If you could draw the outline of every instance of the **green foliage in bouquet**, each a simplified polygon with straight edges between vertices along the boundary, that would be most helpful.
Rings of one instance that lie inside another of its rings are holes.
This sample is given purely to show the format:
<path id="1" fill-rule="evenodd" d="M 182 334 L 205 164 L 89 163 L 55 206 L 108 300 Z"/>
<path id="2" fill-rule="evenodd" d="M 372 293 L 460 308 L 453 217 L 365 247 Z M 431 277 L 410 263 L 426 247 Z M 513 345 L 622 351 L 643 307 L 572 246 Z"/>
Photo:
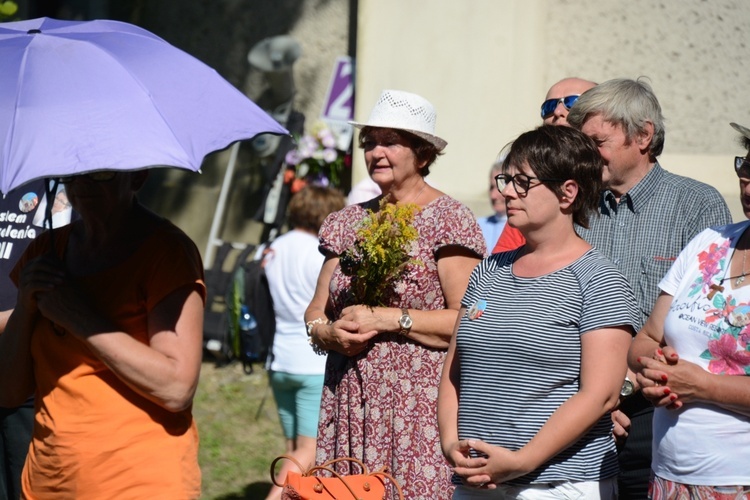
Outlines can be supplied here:
<path id="1" fill-rule="evenodd" d="M 12 1 L 4 1 L 0 0 L 0 22 L 12 20 L 13 16 L 17 13 L 18 9 L 18 4 Z"/>
<path id="2" fill-rule="evenodd" d="M 343 274 L 351 277 L 352 304 L 363 304 L 373 307 L 390 305 L 390 300 L 393 296 L 396 283 L 405 275 L 409 264 L 421 264 L 421 262 L 410 257 L 409 252 L 413 242 L 418 238 L 418 231 L 412 225 L 415 215 L 421 209 L 415 204 L 387 204 L 387 196 L 381 200 L 378 212 L 370 210 L 357 229 L 355 244 L 341 255 L 340 264 Z"/>

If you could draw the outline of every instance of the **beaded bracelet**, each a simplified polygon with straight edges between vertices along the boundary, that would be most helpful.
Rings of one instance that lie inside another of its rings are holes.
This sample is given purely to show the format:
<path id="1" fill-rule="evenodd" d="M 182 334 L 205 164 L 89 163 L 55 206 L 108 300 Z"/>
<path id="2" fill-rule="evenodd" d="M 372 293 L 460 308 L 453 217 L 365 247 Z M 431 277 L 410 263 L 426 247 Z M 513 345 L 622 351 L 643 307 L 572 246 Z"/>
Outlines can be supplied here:
<path id="1" fill-rule="evenodd" d="M 314 325 L 319 324 L 323 324 L 330 325 L 332 322 L 326 318 L 326 319 L 321 317 L 307 322 L 306 326 L 308 338 L 308 342 L 312 349 L 315 354 L 323 356 L 323 355 L 327 355 L 327 350 L 322 348 L 315 343 L 314 342 L 312 336 L 312 329 Z"/>

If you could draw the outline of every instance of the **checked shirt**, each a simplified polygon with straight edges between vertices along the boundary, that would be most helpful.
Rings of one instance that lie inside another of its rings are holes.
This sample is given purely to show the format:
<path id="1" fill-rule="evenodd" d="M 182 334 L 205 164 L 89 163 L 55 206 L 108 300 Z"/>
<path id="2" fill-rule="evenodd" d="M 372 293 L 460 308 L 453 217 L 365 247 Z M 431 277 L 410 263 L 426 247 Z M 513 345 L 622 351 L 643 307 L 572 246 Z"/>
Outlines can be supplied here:
<path id="1" fill-rule="evenodd" d="M 650 314 L 659 292 L 658 284 L 686 244 L 695 236 L 707 227 L 731 223 L 731 215 L 721 195 L 713 187 L 695 180 L 667 172 L 657 162 L 646 176 L 617 202 L 613 193 L 608 190 L 603 191 L 600 201 L 599 216 L 594 216 L 589 220 L 590 229 L 576 227 L 578 234 L 612 261 L 628 280 L 634 290 L 641 314 L 641 328 Z"/>

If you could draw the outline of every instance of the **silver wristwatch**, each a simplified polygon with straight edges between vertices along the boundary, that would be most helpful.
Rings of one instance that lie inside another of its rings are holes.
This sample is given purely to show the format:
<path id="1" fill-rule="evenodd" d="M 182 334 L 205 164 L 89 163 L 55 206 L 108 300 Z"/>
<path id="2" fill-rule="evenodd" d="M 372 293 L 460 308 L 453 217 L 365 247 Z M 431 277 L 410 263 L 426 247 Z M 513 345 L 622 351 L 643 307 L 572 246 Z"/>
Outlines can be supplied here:
<path id="1" fill-rule="evenodd" d="M 635 393 L 635 387 L 633 382 L 626 376 L 624 380 L 623 384 L 621 388 L 620 395 L 623 399 L 631 396 Z"/>
<path id="2" fill-rule="evenodd" d="M 399 324 L 400 328 L 399 333 L 400 335 L 407 336 L 412 328 L 413 322 L 411 317 L 408 312 L 408 309 L 402 307 L 402 315 L 399 320 Z"/>

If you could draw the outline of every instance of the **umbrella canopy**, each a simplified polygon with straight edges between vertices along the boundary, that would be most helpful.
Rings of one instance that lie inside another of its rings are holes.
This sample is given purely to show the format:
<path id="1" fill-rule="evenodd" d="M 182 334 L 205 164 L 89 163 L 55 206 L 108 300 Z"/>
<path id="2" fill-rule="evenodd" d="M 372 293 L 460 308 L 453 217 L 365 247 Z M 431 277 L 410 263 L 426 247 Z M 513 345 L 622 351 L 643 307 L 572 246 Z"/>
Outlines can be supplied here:
<path id="1" fill-rule="evenodd" d="M 74 175 L 97 170 L 131 170 L 159 166 L 172 166 L 198 171 L 205 156 L 238 140 L 249 139 L 261 133 L 289 134 L 286 130 L 210 67 L 146 30 L 126 23 L 106 20 L 71 21 L 41 18 L 0 24 L 0 190 L 3 194 L 28 181 L 44 177 Z"/>

